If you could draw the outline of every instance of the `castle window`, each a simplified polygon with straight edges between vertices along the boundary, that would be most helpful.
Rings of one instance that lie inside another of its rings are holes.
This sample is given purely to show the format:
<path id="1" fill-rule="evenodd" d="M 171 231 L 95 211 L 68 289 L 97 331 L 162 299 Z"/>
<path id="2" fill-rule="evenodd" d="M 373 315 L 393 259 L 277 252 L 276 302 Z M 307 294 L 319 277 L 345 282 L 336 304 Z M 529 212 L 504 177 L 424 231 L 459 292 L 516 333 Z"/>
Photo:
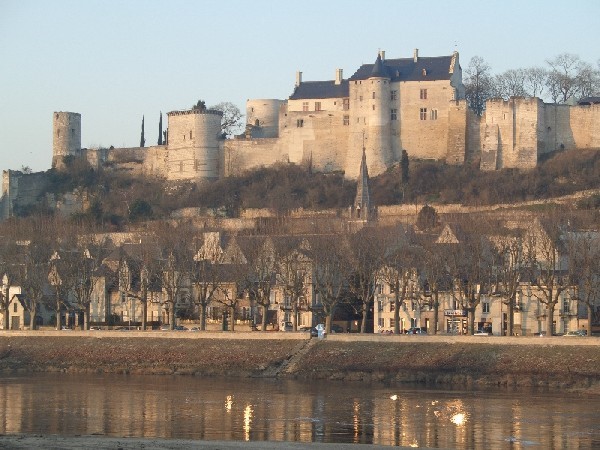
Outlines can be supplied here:
<path id="1" fill-rule="evenodd" d="M 420 99 L 424 100 L 427 99 L 427 89 L 420 89 Z"/>
<path id="2" fill-rule="evenodd" d="M 372 109 L 375 110 L 375 105 L 372 105 Z"/>
<path id="3" fill-rule="evenodd" d="M 191 141 L 192 138 L 192 130 L 190 130 L 189 137 Z"/>
<path id="4" fill-rule="evenodd" d="M 60 130 L 57 130 L 57 138 L 61 137 L 60 136 Z"/>
<path id="5" fill-rule="evenodd" d="M 349 98 L 344 98 L 343 101 L 343 110 L 349 110 L 350 106 L 350 103 Z"/>
<path id="6" fill-rule="evenodd" d="M 302 110 L 305 111 L 309 111 L 309 103 L 307 102 L 303 102 L 302 105 Z"/>
<path id="7" fill-rule="evenodd" d="M 75 129 L 72 128 L 71 131 L 71 135 L 74 136 L 75 134 Z"/>
<path id="8" fill-rule="evenodd" d="M 397 100 L 397 90 L 392 90 L 391 93 L 391 100 Z"/>
<path id="9" fill-rule="evenodd" d="M 197 172 L 199 169 L 199 164 L 197 159 L 195 159 L 194 162 L 194 170 Z"/>
<path id="10" fill-rule="evenodd" d="M 297 127 L 303 127 L 303 119 L 298 119 L 297 122 Z"/>
<path id="11" fill-rule="evenodd" d="M 343 118 L 343 124 L 344 126 L 348 126 L 350 122 L 350 120 L 349 115 L 344 115 Z"/>
<path id="12" fill-rule="evenodd" d="M 180 162 L 179 165 L 179 171 L 182 172 L 183 172 L 183 162 Z"/>
<path id="13" fill-rule="evenodd" d="M 12 305 L 14 305 L 14 309 L 13 307 L 15 313 L 19 312 L 18 311 L 18 306 L 16 302 Z"/>
<path id="14" fill-rule="evenodd" d="M 321 102 L 315 102 L 315 111 L 321 111 Z"/>
<path id="15" fill-rule="evenodd" d="M 420 120 L 426 120 L 427 118 L 427 108 L 420 108 Z"/>
<path id="16" fill-rule="evenodd" d="M 391 109 L 391 120 L 397 120 L 397 109 Z"/>
<path id="17" fill-rule="evenodd" d="M 375 99 L 376 97 L 375 92 L 372 92 L 372 99 Z"/>
<path id="18" fill-rule="evenodd" d="M 363 97 L 361 94 L 359 97 L 359 101 L 361 101 L 362 103 Z"/>
<path id="19" fill-rule="evenodd" d="M 432 109 L 430 112 L 430 119 L 433 120 L 437 120 L 438 114 L 437 116 L 438 112 L 436 109 Z"/>

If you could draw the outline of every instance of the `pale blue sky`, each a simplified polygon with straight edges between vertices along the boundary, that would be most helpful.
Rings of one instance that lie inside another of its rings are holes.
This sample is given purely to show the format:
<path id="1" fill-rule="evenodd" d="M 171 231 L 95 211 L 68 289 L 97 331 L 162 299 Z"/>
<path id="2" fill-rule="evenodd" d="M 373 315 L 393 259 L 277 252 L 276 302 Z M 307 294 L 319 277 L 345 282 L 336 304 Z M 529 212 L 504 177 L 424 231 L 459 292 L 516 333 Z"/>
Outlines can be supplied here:
<path id="1" fill-rule="evenodd" d="M 293 90 L 296 70 L 303 70 L 305 80 L 333 79 L 335 68 L 343 68 L 347 78 L 363 63 L 373 63 L 380 48 L 386 51 L 387 58 L 410 57 L 416 47 L 422 56 L 447 55 L 458 49 L 463 70 L 474 55 L 484 57 L 495 74 L 511 68 L 544 65 L 545 60 L 564 52 L 574 53 L 595 66 L 600 57 L 600 3 L 596 0 L 568 0 L 446 1 L 352 0 L 338 1 L 308 0 L 298 1 L 234 0 L 224 1 L 28 0 L 0 0 L 0 169 L 19 169 L 24 165 L 38 171 L 50 168 L 52 148 L 52 111 L 69 111 L 82 113 L 82 147 L 138 146 L 142 114 L 146 117 L 146 144 L 156 144 L 159 112 L 188 108 L 201 98 L 209 105 L 224 101 L 234 102 L 244 113 L 247 98 L 287 98 Z"/>

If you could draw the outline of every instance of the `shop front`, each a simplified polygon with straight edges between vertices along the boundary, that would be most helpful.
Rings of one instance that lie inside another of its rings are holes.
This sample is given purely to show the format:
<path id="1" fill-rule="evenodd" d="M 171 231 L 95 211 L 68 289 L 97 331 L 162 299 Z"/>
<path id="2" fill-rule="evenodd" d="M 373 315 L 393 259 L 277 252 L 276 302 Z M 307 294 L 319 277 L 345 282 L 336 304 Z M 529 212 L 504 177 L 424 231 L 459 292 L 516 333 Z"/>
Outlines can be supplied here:
<path id="1" fill-rule="evenodd" d="M 458 335 L 459 334 L 467 334 L 468 330 L 467 311 L 462 309 L 445 309 L 444 313 L 446 324 L 446 333 Z"/>

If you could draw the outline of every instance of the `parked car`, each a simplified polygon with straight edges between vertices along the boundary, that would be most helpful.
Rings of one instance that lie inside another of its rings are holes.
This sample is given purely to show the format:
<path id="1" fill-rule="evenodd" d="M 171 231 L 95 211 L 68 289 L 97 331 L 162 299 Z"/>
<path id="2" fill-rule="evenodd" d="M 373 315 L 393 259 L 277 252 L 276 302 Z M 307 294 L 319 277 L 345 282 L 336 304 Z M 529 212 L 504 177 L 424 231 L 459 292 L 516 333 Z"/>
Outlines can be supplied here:
<path id="1" fill-rule="evenodd" d="M 563 335 L 566 337 L 583 337 L 587 336 L 587 332 L 584 330 L 572 330 L 574 331 L 569 331 Z"/>
<path id="2" fill-rule="evenodd" d="M 191 332 L 197 332 L 201 331 L 200 328 L 201 327 L 192 327 L 188 330 Z"/>
<path id="3" fill-rule="evenodd" d="M 188 328 L 184 326 L 179 325 L 175 325 L 177 326 L 174 326 L 173 330 L 176 331 L 188 331 Z"/>
<path id="4" fill-rule="evenodd" d="M 302 332 L 309 332 L 311 335 L 311 337 L 316 337 L 318 336 L 318 332 L 316 328 L 314 327 L 306 326 L 303 326 L 298 328 L 298 330 Z"/>
<path id="5" fill-rule="evenodd" d="M 407 334 L 427 334 L 427 333 L 426 329 L 419 327 L 412 327 L 408 329 Z"/>
<path id="6" fill-rule="evenodd" d="M 481 329 L 474 333 L 474 335 L 479 336 L 490 336 L 492 333 L 483 329 Z"/>
<path id="7" fill-rule="evenodd" d="M 332 324 L 331 327 L 331 333 L 343 333 L 344 331 L 343 327 L 337 324 Z"/>

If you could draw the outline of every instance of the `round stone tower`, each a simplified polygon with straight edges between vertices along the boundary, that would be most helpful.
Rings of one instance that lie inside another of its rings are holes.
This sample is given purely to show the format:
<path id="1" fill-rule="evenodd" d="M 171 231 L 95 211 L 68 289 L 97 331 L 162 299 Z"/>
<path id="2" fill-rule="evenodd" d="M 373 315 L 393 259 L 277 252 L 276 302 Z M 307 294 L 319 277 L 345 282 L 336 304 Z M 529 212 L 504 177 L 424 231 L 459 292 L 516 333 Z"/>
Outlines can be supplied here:
<path id="1" fill-rule="evenodd" d="M 247 125 L 256 127 L 252 132 L 253 137 L 270 138 L 276 138 L 279 134 L 279 112 L 281 104 L 281 100 L 275 99 L 254 99 L 246 101 L 246 109 Z"/>
<path id="2" fill-rule="evenodd" d="M 387 72 L 381 52 L 369 74 L 355 79 L 350 79 L 350 100 L 352 104 L 348 147 L 344 169 L 346 178 L 358 178 L 364 148 L 368 165 L 368 170 L 371 175 L 377 175 L 385 171 L 392 161 L 391 128 L 391 103 L 390 77 Z"/>
<path id="3" fill-rule="evenodd" d="M 207 110 L 194 109 L 182 111 L 174 111 L 167 113 L 168 118 L 167 169 L 166 179 L 171 180 L 187 180 L 198 181 L 219 178 L 222 166 L 222 152 L 221 148 L 222 138 L 221 124 L 223 112 L 215 110 Z"/>
<path id="4" fill-rule="evenodd" d="M 53 112 L 53 150 L 52 167 L 59 169 L 64 168 L 64 158 L 67 156 L 79 156 L 81 152 L 81 116 L 79 113 L 67 112 Z"/>

